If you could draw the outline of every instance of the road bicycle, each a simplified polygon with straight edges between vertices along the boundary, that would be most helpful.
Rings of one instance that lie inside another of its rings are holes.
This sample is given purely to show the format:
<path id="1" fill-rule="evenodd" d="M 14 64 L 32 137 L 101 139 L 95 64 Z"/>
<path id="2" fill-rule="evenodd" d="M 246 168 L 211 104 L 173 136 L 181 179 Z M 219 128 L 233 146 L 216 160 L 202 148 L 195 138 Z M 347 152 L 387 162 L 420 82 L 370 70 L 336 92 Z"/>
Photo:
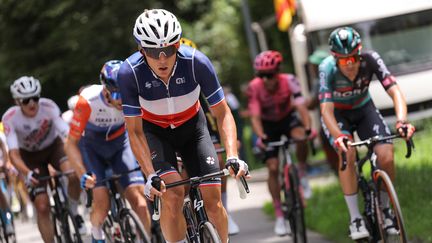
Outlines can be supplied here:
<path id="1" fill-rule="evenodd" d="M 377 157 L 373 150 L 374 146 L 381 142 L 402 137 L 398 134 L 386 136 L 375 136 L 362 141 L 352 143 L 348 146 L 354 147 L 367 146 L 367 154 L 361 159 L 357 160 L 356 172 L 358 180 L 358 186 L 362 193 L 364 202 L 364 210 L 363 214 L 366 222 L 366 226 L 371 236 L 367 239 L 358 240 L 358 242 L 382 242 L 386 243 L 391 242 L 407 242 L 407 237 L 402 212 L 397 195 L 392 182 L 387 173 L 379 168 L 377 161 Z M 387 193 L 390 207 L 387 212 L 384 212 L 382 206 L 382 193 Z M 412 139 L 406 141 L 407 153 L 404 157 L 409 158 L 414 147 Z M 370 179 L 366 178 L 363 172 L 363 167 L 368 160 L 371 166 Z M 384 213 L 390 213 L 392 217 L 393 225 L 386 228 L 385 223 L 385 217 Z M 347 165 L 346 154 L 342 152 L 342 165 L 341 170 L 345 170 Z"/>
<path id="2" fill-rule="evenodd" d="M 16 238 L 15 233 L 11 234 L 8 234 L 6 228 L 7 222 L 5 222 L 3 217 L 0 217 L 0 242 L 3 243 L 3 242 L 8 243 L 14 243 L 16 242 Z M 1 190 L 5 198 L 5 202 L 6 200 L 9 206 L 10 205 L 9 194 L 8 196 L 9 192 L 7 186 L 8 185 L 7 180 L 7 176 L 6 172 L 2 171 L 0 173 L 0 184 Z M 14 229 L 14 223 L 13 216 L 10 210 L 7 212 L 5 212 L 5 217 L 6 217 L 10 220 L 9 224 L 10 223 Z"/>
<path id="3" fill-rule="evenodd" d="M 186 237 L 188 242 L 193 243 L 220 243 L 221 241 L 219 236 L 213 224 L 209 220 L 205 210 L 204 203 L 199 186 L 202 182 L 210 179 L 223 177 L 229 175 L 228 169 L 224 169 L 218 172 L 212 173 L 199 177 L 194 177 L 165 185 L 166 189 L 178 186 L 186 185 L 190 186 L 189 196 L 185 198 L 183 206 L 183 214 L 185 218 L 187 227 Z M 153 205 L 154 211 L 152 218 L 155 220 L 159 220 L 160 216 L 160 201 L 158 197 L 155 197 Z M 247 183 L 244 177 L 241 177 L 241 186 L 239 186 L 240 197 L 245 198 L 249 190 Z M 156 189 L 160 190 L 160 181 L 158 185 L 153 185 Z M 234 165 L 233 171 L 237 174 L 238 168 Z"/>
<path id="4" fill-rule="evenodd" d="M 106 237 L 106 241 L 112 243 L 118 242 L 135 243 L 152 243 L 149 236 L 136 213 L 126 206 L 126 201 L 121 195 L 117 187 L 117 181 L 122 177 L 128 174 L 136 171 L 140 171 L 140 167 L 121 173 L 112 175 L 112 176 L 99 181 L 97 183 L 107 183 L 111 201 L 111 208 L 102 226 L 104 232 Z M 93 198 L 91 190 L 87 190 L 87 202 L 86 206 L 90 208 Z"/>
<path id="5" fill-rule="evenodd" d="M 289 151 L 289 147 L 291 144 L 304 140 L 296 140 L 288 138 L 285 138 L 277 141 L 266 143 L 266 150 L 278 149 L 279 169 L 279 180 L 281 188 L 280 194 L 281 196 L 281 207 L 284 214 L 284 218 L 288 221 L 291 228 L 292 236 L 294 243 L 300 242 L 305 243 L 307 242 L 307 238 L 304 214 L 304 209 L 306 205 L 303 193 L 303 189 L 300 183 L 299 173 L 297 168 L 293 163 Z"/>
<path id="6" fill-rule="evenodd" d="M 51 204 L 51 209 L 52 221 L 54 226 L 54 230 L 55 242 L 59 243 L 66 242 L 72 242 L 83 243 L 81 236 L 79 232 L 79 228 L 75 218 L 70 209 L 69 206 L 68 196 L 63 185 L 61 181 L 62 178 L 74 173 L 74 169 L 69 171 L 63 172 L 56 171 L 54 175 L 39 177 L 37 177 L 38 181 L 41 182 L 47 181 L 49 186 L 48 194 L 52 197 L 53 200 L 50 200 Z"/>

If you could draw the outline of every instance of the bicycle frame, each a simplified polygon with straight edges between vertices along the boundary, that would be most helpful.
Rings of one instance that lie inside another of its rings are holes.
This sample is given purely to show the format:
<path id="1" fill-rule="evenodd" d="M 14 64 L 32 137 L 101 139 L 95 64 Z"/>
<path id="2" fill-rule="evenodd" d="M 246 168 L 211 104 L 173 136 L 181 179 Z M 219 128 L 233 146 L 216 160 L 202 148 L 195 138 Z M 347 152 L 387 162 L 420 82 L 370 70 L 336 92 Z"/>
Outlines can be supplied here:
<path id="1" fill-rule="evenodd" d="M 400 138 L 400 135 L 391 135 L 386 137 L 377 136 L 358 142 L 351 143 L 349 147 L 355 147 L 365 145 L 368 150 L 366 156 L 356 162 L 357 163 L 356 172 L 358 180 L 358 184 L 359 188 L 362 192 L 364 203 L 364 214 L 369 224 L 369 230 L 372 230 L 371 234 L 372 240 L 377 242 L 381 239 L 379 229 L 379 225 L 384 221 L 377 212 L 381 208 L 377 208 L 378 203 L 378 194 L 380 193 L 376 183 L 376 174 L 379 170 L 377 162 L 377 157 L 373 150 L 375 145 L 382 141 L 391 139 Z M 371 179 L 367 180 L 363 172 L 363 167 L 369 160 L 371 167 Z M 412 148 L 414 148 L 414 144 L 411 139 L 406 141 L 407 151 L 406 158 L 410 158 Z M 342 165 L 341 170 L 345 170 L 347 163 L 346 158 L 346 154 L 342 152 Z"/>

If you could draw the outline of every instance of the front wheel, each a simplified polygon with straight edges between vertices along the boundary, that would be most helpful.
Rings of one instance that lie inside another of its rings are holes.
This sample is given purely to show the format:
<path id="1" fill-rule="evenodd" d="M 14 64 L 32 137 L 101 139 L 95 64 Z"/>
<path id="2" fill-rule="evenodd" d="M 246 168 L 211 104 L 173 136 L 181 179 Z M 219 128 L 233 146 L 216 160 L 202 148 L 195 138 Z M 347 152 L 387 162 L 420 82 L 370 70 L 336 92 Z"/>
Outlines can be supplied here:
<path id="1" fill-rule="evenodd" d="M 199 232 L 200 241 L 203 243 L 221 243 L 220 237 L 219 236 L 215 228 L 209 221 L 206 222 L 200 225 Z"/>
<path id="2" fill-rule="evenodd" d="M 298 172 L 295 166 L 290 166 L 289 168 L 287 164 L 285 170 L 288 170 L 288 178 L 290 182 L 290 186 L 289 191 L 290 196 L 285 200 L 291 200 L 292 210 L 290 210 L 291 214 L 289 216 L 289 220 L 292 231 L 294 243 L 305 243 L 307 242 L 305 222 L 304 215 L 304 210 L 302 193 L 300 192 L 301 188 Z"/>
<path id="3" fill-rule="evenodd" d="M 144 228 L 140 220 L 136 214 L 132 211 L 126 208 L 120 212 L 120 226 L 122 233 L 123 238 L 125 243 L 150 243 L 150 238 Z"/>
<path id="4" fill-rule="evenodd" d="M 81 235 L 80 235 L 78 226 L 76 221 L 69 210 L 68 210 L 63 213 L 61 223 L 62 238 L 66 241 L 63 242 L 73 242 L 82 243 Z"/>
<path id="5" fill-rule="evenodd" d="M 396 192 L 390 179 L 386 172 L 377 169 L 374 173 L 374 180 L 377 187 L 378 200 L 377 211 L 378 225 L 382 240 L 385 243 L 391 242 L 392 243 L 407 243 L 407 237 L 405 231 L 405 227 L 401 209 Z M 388 205 L 383 205 L 383 193 L 388 196 Z"/>

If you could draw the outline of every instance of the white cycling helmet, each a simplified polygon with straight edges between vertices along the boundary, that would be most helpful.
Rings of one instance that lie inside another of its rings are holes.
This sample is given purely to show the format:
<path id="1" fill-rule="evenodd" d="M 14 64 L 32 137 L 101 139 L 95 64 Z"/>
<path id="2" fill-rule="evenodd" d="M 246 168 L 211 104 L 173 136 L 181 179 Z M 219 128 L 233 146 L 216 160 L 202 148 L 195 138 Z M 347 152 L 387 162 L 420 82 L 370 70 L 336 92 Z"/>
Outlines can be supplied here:
<path id="1" fill-rule="evenodd" d="M 180 24 L 175 16 L 170 12 L 166 10 L 162 9 L 153 9 L 149 10 L 145 10 L 136 20 L 135 25 L 133 30 L 133 34 L 137 42 L 141 47 L 150 48 L 159 48 L 175 44 L 180 40 L 182 31 Z"/>
<path id="2" fill-rule="evenodd" d="M 31 76 L 24 76 L 14 81 L 14 83 L 10 86 L 10 90 L 14 99 L 20 99 L 32 97 L 37 96 L 39 96 L 41 91 L 41 86 L 39 80 Z"/>

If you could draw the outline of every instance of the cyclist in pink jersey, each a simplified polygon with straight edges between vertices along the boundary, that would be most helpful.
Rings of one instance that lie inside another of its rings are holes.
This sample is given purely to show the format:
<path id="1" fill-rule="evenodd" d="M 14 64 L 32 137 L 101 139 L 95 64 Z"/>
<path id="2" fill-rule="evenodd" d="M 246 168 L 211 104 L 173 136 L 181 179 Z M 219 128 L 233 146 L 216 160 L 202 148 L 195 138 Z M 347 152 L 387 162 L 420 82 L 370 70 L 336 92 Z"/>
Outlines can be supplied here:
<path id="1" fill-rule="evenodd" d="M 12 95 L 15 100 L 16 106 L 9 108 L 3 116 L 2 120 L 4 124 L 5 132 L 9 149 L 9 155 L 12 163 L 26 178 L 26 185 L 31 187 L 30 195 L 34 203 L 37 213 L 37 221 L 42 237 L 45 242 L 53 242 L 54 238 L 53 227 L 50 214 L 49 198 L 46 191 L 47 182 L 38 182 L 38 176 L 49 176 L 48 163 L 56 169 L 65 172 L 73 169 L 66 156 L 64 151 L 62 138 L 65 138 L 68 131 L 68 125 L 60 118 L 60 111 L 58 107 L 52 100 L 44 98 L 40 98 L 41 86 L 38 80 L 32 77 L 24 76 L 14 81 L 10 88 Z M 80 193 L 79 180 L 76 175 L 72 174 L 69 177 L 68 189 L 69 201 L 71 209 L 80 228 L 80 233 L 85 233 L 86 230 L 83 219 L 78 215 L 77 208 Z"/>
<path id="2" fill-rule="evenodd" d="M 270 50 L 260 53 L 255 59 L 254 68 L 256 72 L 256 77 L 250 81 L 247 92 L 249 98 L 248 105 L 252 126 L 254 131 L 258 137 L 257 145 L 263 149 L 266 142 L 279 141 L 282 134 L 295 139 L 302 139 L 306 136 L 313 138 L 317 133 L 311 129 L 311 122 L 305 102 L 300 90 L 300 86 L 294 75 L 279 72 L 279 67 L 282 60 L 282 56 L 279 52 Z M 268 168 L 269 173 L 268 182 L 269 189 L 272 196 L 276 215 L 276 221 L 274 229 L 276 234 L 282 236 L 290 233 L 290 227 L 285 225 L 280 203 L 280 189 L 278 180 L 279 176 L 279 162 L 277 158 L 277 150 L 273 150 L 265 152 L 264 160 Z M 301 166 L 300 169 L 301 174 L 305 175 L 307 154 L 307 146 L 306 142 L 298 142 L 296 145 L 296 154 Z M 310 189 L 306 179 L 303 175 L 302 182 L 305 193 L 305 197 L 310 197 Z M 297 117 L 296 110 L 301 118 L 301 122 Z"/>

